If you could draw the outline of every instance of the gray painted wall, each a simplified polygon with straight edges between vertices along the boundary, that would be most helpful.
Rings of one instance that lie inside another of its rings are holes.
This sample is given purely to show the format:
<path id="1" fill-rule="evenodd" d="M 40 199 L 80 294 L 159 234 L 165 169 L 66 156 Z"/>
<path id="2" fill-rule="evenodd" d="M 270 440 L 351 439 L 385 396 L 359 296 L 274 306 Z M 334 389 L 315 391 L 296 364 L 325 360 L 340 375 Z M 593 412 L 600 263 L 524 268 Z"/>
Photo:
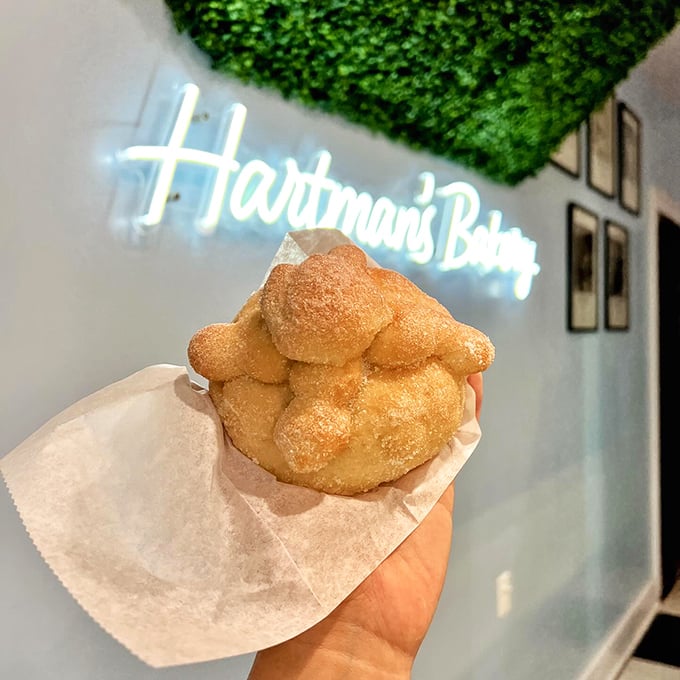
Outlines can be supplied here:
<path id="1" fill-rule="evenodd" d="M 441 184 L 460 179 L 474 184 L 482 196 L 482 210 L 502 209 L 507 227 L 517 225 L 537 243 L 541 272 L 527 301 L 498 295 L 472 277 L 413 265 L 380 252 L 372 253 L 383 265 L 398 268 L 447 306 L 455 316 L 488 332 L 497 347 L 497 360 L 487 374 L 482 442 L 457 480 L 454 541 L 447 582 L 434 623 L 416 663 L 414 679 L 573 678 L 583 668 L 640 591 L 653 579 L 648 449 L 651 426 L 648 400 L 647 213 L 636 219 L 577 180 L 551 166 L 514 189 L 495 185 L 451 163 L 397 146 L 337 120 L 313 113 L 211 74 L 201 56 L 176 35 L 160 0 L 71 0 L 61 3 L 36 0 L 3 5 L 0 27 L 0 64 L 2 152 L 0 156 L 0 344 L 6 393 L 0 417 L 0 455 L 4 455 L 50 417 L 79 398 L 146 365 L 165 362 L 184 364 L 187 339 L 204 324 L 229 319 L 261 279 L 284 229 L 259 225 L 225 226 L 212 238 L 199 238 L 185 227 L 167 227 L 142 248 L 129 243 L 117 225 L 126 208 L 115 151 L 138 141 L 170 87 L 192 79 L 213 103 L 244 102 L 250 110 L 242 149 L 274 160 L 288 154 L 302 163 L 321 147 L 333 152 L 332 175 L 340 181 L 399 202 L 410 202 L 419 172 L 432 170 Z M 244 678 L 252 658 L 246 657 L 157 672 L 144 666 L 98 628 L 59 585 L 34 551 L 4 490 L 0 492 L 0 677 L 28 679 Z M 571 334 L 566 331 L 566 205 L 573 200 L 630 228 L 632 263 L 631 331 Z M 671 109 L 658 103 L 638 71 L 618 91 L 644 122 L 644 185 L 658 184 L 678 200 L 678 122 Z M 495 577 L 508 568 L 514 576 L 514 608 L 506 620 L 495 617 Z M 169 214 L 179 219 L 184 209 L 180 201 Z"/>

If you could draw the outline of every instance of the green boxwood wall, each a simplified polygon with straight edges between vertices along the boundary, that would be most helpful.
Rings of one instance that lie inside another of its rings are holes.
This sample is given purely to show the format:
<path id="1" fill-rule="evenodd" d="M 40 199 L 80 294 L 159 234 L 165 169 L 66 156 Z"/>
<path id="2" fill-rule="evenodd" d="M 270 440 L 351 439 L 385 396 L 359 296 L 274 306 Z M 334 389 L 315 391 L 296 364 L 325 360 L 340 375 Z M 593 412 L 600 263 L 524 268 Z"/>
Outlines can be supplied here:
<path id="1" fill-rule="evenodd" d="M 540 170 L 566 134 L 577 127 L 587 116 L 672 27 L 680 17 L 677 0 L 604 0 L 599 2 L 484 0 L 417 1 L 391 0 L 166 0 L 179 30 L 187 33 L 212 59 L 214 68 L 249 83 L 278 90 L 283 96 L 340 116 L 418 149 L 424 149 L 474 169 L 492 179 L 512 185 Z"/>

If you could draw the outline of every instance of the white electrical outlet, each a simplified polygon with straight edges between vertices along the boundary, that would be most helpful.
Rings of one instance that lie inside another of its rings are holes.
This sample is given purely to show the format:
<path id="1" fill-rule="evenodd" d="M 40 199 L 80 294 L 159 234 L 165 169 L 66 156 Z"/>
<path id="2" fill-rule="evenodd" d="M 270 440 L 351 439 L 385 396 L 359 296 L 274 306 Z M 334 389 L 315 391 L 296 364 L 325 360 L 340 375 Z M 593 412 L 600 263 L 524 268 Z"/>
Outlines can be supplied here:
<path id="1" fill-rule="evenodd" d="M 512 608 L 512 595 L 513 591 L 512 578 L 512 573 L 509 571 L 503 571 L 496 579 L 496 595 L 497 617 L 500 619 L 506 617 L 510 612 Z"/>

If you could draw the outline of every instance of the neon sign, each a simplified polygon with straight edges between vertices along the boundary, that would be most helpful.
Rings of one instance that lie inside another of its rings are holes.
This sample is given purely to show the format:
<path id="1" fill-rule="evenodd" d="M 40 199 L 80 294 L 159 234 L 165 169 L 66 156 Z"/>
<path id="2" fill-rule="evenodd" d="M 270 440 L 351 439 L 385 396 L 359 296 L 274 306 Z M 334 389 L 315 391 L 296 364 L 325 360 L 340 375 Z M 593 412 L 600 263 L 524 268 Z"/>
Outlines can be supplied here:
<path id="1" fill-rule="evenodd" d="M 182 86 L 180 104 L 166 144 L 154 146 L 140 145 L 130 147 L 117 154 L 120 162 L 153 164 L 154 171 L 148 188 L 143 214 L 134 219 L 135 227 L 144 232 L 161 226 L 179 163 L 206 168 L 208 181 L 202 204 L 198 207 L 194 225 L 198 232 L 207 235 L 214 233 L 227 208 L 234 221 L 243 222 L 256 218 L 268 226 L 284 221 L 290 229 L 338 228 L 359 243 L 370 248 L 384 247 L 403 253 L 414 262 L 422 265 L 435 261 L 443 272 L 474 266 L 483 272 L 498 271 L 515 276 L 514 293 L 519 300 L 529 295 L 534 277 L 541 271 L 536 259 L 536 243 L 524 236 L 518 227 L 501 230 L 502 212 L 490 210 L 487 224 L 478 224 L 481 206 L 480 195 L 470 183 L 457 181 L 439 187 L 432 172 L 424 172 L 419 176 L 420 186 L 411 205 L 398 205 L 386 196 L 374 197 L 328 177 L 332 160 L 330 151 L 320 150 L 311 171 L 303 171 L 294 158 L 287 158 L 279 170 L 258 158 L 241 163 L 237 157 L 247 117 L 247 108 L 239 102 L 230 107 L 227 126 L 218 133 L 221 143 L 218 153 L 185 147 L 186 138 L 194 119 L 200 91 L 194 83 Z M 432 224 L 439 213 L 435 199 L 443 204 L 436 245 Z"/>

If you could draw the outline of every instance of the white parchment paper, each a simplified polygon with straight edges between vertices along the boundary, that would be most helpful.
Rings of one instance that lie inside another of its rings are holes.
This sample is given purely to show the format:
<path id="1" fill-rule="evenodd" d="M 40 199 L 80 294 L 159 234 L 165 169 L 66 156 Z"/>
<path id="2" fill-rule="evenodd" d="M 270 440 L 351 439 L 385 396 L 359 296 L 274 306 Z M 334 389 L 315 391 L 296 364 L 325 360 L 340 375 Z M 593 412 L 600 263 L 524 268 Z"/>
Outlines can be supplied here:
<path id="1" fill-rule="evenodd" d="M 393 483 L 354 497 L 335 496 L 282 483 L 233 448 L 206 391 L 192 382 L 185 367 L 160 364 L 148 367 L 81 400 L 55 417 L 0 461 L 0 470 L 31 539 L 50 568 L 91 617 L 130 651 L 150 665 L 160 667 L 199 662 L 252 652 L 284 641 L 308 629 L 329 613 L 415 529 L 459 472 L 482 435 L 474 416 L 474 393 L 469 386 L 464 423 L 452 441 L 435 458 Z M 286 237 L 276 261 L 299 261 L 313 251 L 322 252 L 346 240 L 341 234 L 320 232 L 317 236 L 294 234 Z"/>

